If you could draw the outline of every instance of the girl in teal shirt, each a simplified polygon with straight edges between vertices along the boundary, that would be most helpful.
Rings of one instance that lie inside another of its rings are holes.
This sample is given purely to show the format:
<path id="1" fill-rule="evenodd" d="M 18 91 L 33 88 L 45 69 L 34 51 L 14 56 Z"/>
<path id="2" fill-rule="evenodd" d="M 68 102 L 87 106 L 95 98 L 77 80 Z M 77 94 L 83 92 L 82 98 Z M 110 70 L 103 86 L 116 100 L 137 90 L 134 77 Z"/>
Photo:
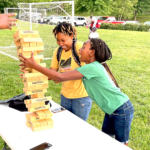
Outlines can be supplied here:
<path id="1" fill-rule="evenodd" d="M 23 69 L 28 68 L 32 68 L 36 70 L 49 77 L 55 81 L 60 82 L 71 80 L 73 80 L 82 79 L 82 80 L 87 91 L 87 92 L 92 100 L 102 109 L 105 114 L 104 120 L 102 128 L 102 131 L 109 135 L 113 137 L 115 136 L 116 140 L 117 140 L 127 145 L 128 145 L 129 136 L 130 128 L 133 117 L 133 113 L 134 111 L 133 106 L 128 97 L 128 96 L 121 91 L 116 81 L 108 67 L 105 61 L 111 59 L 112 55 L 109 48 L 108 47 L 105 42 L 100 39 L 91 39 L 87 41 L 86 41 L 83 46 L 80 50 L 80 61 L 85 63 L 87 64 L 81 67 L 80 67 L 75 70 L 63 73 L 59 73 L 54 71 L 52 71 L 37 64 L 34 59 L 33 53 L 32 51 L 31 58 L 26 58 L 20 54 L 20 56 L 22 59 L 22 64 L 19 65 L 24 67 L 23 68 Z"/>

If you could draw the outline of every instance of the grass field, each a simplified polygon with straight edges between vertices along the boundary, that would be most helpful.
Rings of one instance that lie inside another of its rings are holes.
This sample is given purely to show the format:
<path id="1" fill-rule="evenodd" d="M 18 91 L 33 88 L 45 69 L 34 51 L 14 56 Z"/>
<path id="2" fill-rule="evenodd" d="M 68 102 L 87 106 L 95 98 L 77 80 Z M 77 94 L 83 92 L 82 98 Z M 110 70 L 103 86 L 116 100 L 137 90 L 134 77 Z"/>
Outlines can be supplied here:
<path id="1" fill-rule="evenodd" d="M 134 106 L 134 117 L 131 128 L 129 146 L 130 147 L 135 150 L 149 150 L 150 148 L 150 95 L 150 66 L 149 68 L 150 60 L 149 58 L 150 54 L 150 46 L 149 42 L 150 32 L 142 32 L 110 30 L 105 30 L 99 29 L 98 32 L 101 38 L 107 43 L 110 48 L 112 52 L 113 56 L 112 60 L 108 61 L 108 65 L 116 78 L 123 92 L 127 94 Z M 23 93 L 23 85 L 21 80 L 19 77 L 19 68 L 18 66 L 19 62 L 9 57 L 0 54 L 0 100 L 5 100 L 12 97 L 17 95 Z M 93 102 L 91 111 L 87 122 L 101 130 L 104 114 L 98 106 Z M 52 81 L 49 81 L 49 87 L 47 95 L 51 95 L 55 102 L 60 103 L 60 94 L 61 84 L 56 84 Z M 12 41 L 12 34 L 16 31 L 0 30 L 0 43 L 7 43 Z M 84 27 L 77 27 L 78 35 L 78 40 L 86 41 L 88 36 L 89 30 Z M 51 27 L 46 27 L 45 37 L 48 37 L 50 32 Z M 0 150 L 2 150 L 3 141 L 0 137 Z M 48 68 L 49 68 L 51 61 L 49 60 L 45 60 Z"/>
<path id="2" fill-rule="evenodd" d="M 150 14 L 140 14 L 138 15 L 137 16 L 137 21 L 141 22 L 142 23 L 147 22 L 145 21 L 150 21 Z"/>

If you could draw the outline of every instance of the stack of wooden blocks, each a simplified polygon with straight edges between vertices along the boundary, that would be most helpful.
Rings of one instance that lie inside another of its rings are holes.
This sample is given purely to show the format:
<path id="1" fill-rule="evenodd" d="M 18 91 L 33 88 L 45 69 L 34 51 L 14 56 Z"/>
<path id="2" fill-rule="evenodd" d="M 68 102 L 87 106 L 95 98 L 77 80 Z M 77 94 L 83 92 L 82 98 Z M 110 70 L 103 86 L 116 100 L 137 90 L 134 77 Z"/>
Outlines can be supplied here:
<path id="1" fill-rule="evenodd" d="M 25 95 L 31 95 L 31 99 L 25 101 L 26 106 L 29 112 L 33 112 L 31 113 L 27 113 L 26 116 L 27 120 L 26 124 L 29 128 L 30 126 L 34 132 L 52 128 L 53 126 L 52 113 L 53 112 L 49 111 L 50 106 L 48 103 L 46 106 L 46 102 L 51 100 L 51 96 L 47 97 L 43 96 L 45 95 L 43 94 L 47 92 L 48 84 L 48 77 L 31 68 L 27 68 L 24 70 L 23 79 L 24 87 L 23 91 L 25 92 Z M 13 34 L 14 40 L 14 42 L 17 47 L 17 51 L 18 59 L 22 59 L 18 57 L 20 53 L 27 58 L 31 58 L 31 53 L 33 50 L 34 54 L 34 58 L 36 62 L 40 65 L 44 67 L 46 67 L 46 63 L 41 63 L 39 62 L 43 59 L 43 55 L 36 55 L 40 52 L 44 50 L 43 42 L 38 33 L 38 31 L 28 31 L 20 30 Z"/>

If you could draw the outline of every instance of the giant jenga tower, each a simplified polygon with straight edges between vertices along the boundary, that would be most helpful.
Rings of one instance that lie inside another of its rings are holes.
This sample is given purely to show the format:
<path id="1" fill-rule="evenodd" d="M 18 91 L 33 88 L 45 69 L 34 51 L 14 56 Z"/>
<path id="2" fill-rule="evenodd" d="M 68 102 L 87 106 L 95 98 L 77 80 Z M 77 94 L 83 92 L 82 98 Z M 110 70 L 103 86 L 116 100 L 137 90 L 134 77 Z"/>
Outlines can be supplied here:
<path id="1" fill-rule="evenodd" d="M 43 94 L 47 92 L 48 84 L 48 77 L 35 70 L 31 68 L 26 68 L 24 73 L 23 76 L 23 80 L 24 86 L 23 90 L 25 93 L 25 95 L 31 95 L 31 99 L 25 101 L 26 106 L 29 112 L 32 112 L 26 114 L 27 121 L 26 124 L 29 128 L 30 126 L 34 132 L 43 130 L 48 129 L 53 127 L 52 113 L 53 112 L 49 111 L 50 105 L 46 105 L 47 101 L 51 100 L 51 96 L 47 97 L 43 96 L 45 95 Z M 46 63 L 41 63 L 39 62 L 43 59 L 43 55 L 36 55 L 40 52 L 44 50 L 43 42 L 38 33 L 38 31 L 28 31 L 20 30 L 13 34 L 14 40 L 14 42 L 17 47 L 17 55 L 21 54 L 26 57 L 29 58 L 31 57 L 31 52 L 34 51 L 34 58 L 36 62 L 40 65 L 44 67 L 46 67 Z M 18 57 L 20 60 L 19 56 Z"/>

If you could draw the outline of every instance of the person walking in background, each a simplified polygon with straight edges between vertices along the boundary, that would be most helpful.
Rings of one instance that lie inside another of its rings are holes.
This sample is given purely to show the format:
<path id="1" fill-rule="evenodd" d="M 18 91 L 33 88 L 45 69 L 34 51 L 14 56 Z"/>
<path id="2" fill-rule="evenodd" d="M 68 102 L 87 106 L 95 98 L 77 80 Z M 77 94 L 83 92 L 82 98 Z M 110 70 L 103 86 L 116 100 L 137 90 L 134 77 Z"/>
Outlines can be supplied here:
<path id="1" fill-rule="evenodd" d="M 97 31 L 97 28 L 96 27 L 92 27 L 91 33 L 89 35 L 89 39 L 93 38 L 97 38 L 98 39 L 99 38 L 99 34 L 95 31 Z"/>
<path id="2" fill-rule="evenodd" d="M 91 20 L 91 27 L 96 27 L 97 21 L 96 17 L 90 16 Z"/>
<path id="3" fill-rule="evenodd" d="M 8 18 L 11 17 L 16 16 L 16 14 L 14 13 L 11 13 L 7 14 L 0 14 L 0 29 L 10 29 L 11 31 L 11 27 L 16 25 L 17 24 L 12 22 L 17 22 L 17 19 L 13 18 Z"/>

